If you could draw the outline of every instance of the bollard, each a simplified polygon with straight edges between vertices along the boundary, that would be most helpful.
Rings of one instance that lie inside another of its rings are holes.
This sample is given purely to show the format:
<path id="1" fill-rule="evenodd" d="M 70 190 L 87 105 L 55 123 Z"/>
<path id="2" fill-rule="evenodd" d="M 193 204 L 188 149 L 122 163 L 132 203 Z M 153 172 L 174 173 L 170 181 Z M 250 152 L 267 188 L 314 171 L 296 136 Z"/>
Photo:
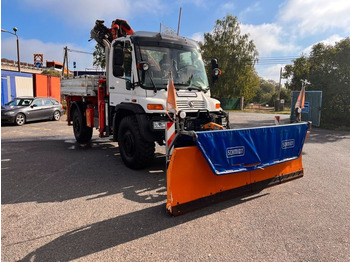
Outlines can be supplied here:
<path id="1" fill-rule="evenodd" d="M 280 116 L 275 116 L 275 125 L 279 125 L 280 120 Z"/>

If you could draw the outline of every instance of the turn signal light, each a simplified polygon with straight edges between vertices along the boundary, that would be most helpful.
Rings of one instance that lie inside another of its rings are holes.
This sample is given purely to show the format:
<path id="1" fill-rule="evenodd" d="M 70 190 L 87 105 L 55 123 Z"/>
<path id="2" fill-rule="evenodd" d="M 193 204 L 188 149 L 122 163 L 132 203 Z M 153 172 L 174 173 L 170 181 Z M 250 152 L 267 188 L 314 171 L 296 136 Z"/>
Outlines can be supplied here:
<path id="1" fill-rule="evenodd" d="M 147 107 L 148 110 L 162 110 L 164 109 L 162 104 L 148 104 Z"/>
<path id="2" fill-rule="evenodd" d="M 220 103 L 219 103 L 215 105 L 215 107 L 216 109 L 220 109 Z"/>

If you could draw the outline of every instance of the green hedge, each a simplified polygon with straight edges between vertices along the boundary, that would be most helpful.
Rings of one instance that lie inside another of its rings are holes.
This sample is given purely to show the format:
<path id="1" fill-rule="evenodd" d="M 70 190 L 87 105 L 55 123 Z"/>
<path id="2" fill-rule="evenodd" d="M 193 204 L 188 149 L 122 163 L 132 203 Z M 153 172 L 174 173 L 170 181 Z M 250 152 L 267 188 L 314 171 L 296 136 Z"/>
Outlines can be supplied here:
<path id="1" fill-rule="evenodd" d="M 240 108 L 240 98 L 216 98 L 220 101 L 222 109 L 227 110 L 239 110 Z"/>

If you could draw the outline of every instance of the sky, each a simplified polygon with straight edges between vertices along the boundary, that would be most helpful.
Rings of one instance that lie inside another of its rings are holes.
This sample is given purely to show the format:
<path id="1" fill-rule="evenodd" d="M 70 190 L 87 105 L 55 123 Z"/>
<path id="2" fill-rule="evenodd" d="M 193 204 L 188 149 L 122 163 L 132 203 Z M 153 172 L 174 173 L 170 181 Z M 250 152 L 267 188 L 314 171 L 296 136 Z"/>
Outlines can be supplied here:
<path id="1" fill-rule="evenodd" d="M 95 45 L 94 41 L 89 42 L 90 32 L 94 25 L 96 19 L 104 20 L 106 25 L 110 26 L 111 21 L 118 18 L 127 20 L 135 31 L 159 31 L 161 24 L 177 31 L 180 7 L 182 8 L 180 35 L 194 39 L 198 41 L 203 41 L 203 35 L 212 31 L 217 19 L 223 19 L 228 13 L 237 16 L 242 33 L 247 34 L 254 42 L 259 53 L 259 62 L 255 65 L 259 76 L 279 82 L 280 69 L 287 64 L 292 64 L 292 59 L 309 54 L 312 46 L 319 42 L 333 45 L 350 35 L 350 0 L 248 0 L 244 1 L 238 0 L 138 0 L 129 1 L 123 0 L 1 0 L 1 29 L 13 32 L 12 27 L 17 27 L 20 44 L 20 56 L 22 62 L 33 63 L 33 54 L 38 53 L 44 55 L 44 60 L 63 62 L 63 47 L 67 45 L 69 49 L 92 53 Z M 16 38 L 12 34 L 1 32 L 1 58 L 17 60 Z M 75 61 L 78 70 L 92 69 L 92 54 L 69 52 L 70 69 Z"/>

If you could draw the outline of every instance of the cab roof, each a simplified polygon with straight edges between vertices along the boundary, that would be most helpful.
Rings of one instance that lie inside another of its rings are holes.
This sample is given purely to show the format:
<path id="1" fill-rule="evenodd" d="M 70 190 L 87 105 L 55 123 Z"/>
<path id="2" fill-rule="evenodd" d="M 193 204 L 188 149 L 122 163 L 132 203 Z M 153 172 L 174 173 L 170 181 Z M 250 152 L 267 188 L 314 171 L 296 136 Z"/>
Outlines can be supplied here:
<path id="1" fill-rule="evenodd" d="M 142 31 L 138 31 L 131 35 L 130 36 L 130 37 L 133 43 L 158 42 L 163 42 L 180 45 L 184 45 L 198 48 L 199 46 L 197 42 L 191 39 L 180 36 L 166 34 L 157 32 Z"/>

